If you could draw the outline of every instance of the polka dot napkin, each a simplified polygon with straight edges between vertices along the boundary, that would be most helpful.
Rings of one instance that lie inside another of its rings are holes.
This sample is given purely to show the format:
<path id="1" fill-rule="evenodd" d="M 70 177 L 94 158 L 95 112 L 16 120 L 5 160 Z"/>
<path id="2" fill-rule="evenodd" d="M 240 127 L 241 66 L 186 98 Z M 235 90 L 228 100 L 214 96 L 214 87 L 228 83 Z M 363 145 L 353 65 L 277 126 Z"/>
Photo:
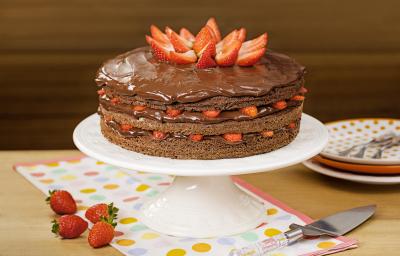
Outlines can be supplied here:
<path id="1" fill-rule="evenodd" d="M 136 256 L 224 256 L 228 254 L 232 248 L 239 248 L 286 231 L 291 223 L 304 224 L 311 221 L 309 217 L 289 208 L 277 200 L 239 179 L 234 178 L 236 183 L 254 196 L 263 199 L 265 206 L 265 217 L 263 222 L 256 228 L 245 233 L 224 237 L 217 237 L 205 239 L 197 239 L 168 236 L 149 229 L 137 217 L 143 201 L 155 196 L 168 187 L 173 178 L 172 176 L 129 171 L 100 162 L 85 156 L 74 158 L 30 163 L 16 164 L 15 169 L 35 186 L 45 193 L 49 190 L 58 189 L 68 190 L 74 197 L 78 204 L 78 214 L 83 217 L 86 209 L 91 205 L 102 202 L 108 203 L 113 202 L 120 209 L 116 235 L 111 245 L 125 255 Z M 316 238 L 304 240 L 292 246 L 278 250 L 269 254 L 271 256 L 307 255 L 324 255 L 356 247 L 356 240 L 343 237 L 335 239 L 327 237 Z"/>

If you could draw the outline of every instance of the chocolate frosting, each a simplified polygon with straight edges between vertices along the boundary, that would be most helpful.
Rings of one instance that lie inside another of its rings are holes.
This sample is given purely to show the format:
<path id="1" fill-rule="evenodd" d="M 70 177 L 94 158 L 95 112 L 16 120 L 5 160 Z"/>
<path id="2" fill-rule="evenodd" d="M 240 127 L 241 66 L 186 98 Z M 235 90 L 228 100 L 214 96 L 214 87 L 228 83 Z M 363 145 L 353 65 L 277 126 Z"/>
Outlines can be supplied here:
<path id="1" fill-rule="evenodd" d="M 176 65 L 169 63 L 160 62 L 153 58 L 151 51 L 148 47 L 142 47 L 126 53 L 104 63 L 97 73 L 96 82 L 99 86 L 106 85 L 114 87 L 119 93 L 129 96 L 138 96 L 146 100 L 160 101 L 166 104 L 197 102 L 209 98 L 219 96 L 233 97 L 248 96 L 258 97 L 265 95 L 275 87 L 282 87 L 298 82 L 304 76 L 305 68 L 293 59 L 285 55 L 268 50 L 256 65 L 249 67 L 220 67 L 205 69 L 196 69 L 195 64 L 185 65 Z"/>

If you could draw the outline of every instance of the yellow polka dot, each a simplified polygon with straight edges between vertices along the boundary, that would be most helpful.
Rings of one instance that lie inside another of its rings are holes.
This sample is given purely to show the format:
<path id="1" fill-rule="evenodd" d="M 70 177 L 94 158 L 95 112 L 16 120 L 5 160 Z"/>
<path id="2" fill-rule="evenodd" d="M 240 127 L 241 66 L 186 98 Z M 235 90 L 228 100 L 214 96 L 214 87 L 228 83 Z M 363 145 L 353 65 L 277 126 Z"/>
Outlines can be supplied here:
<path id="1" fill-rule="evenodd" d="M 327 241 L 325 242 L 321 242 L 317 244 L 317 248 L 318 247 L 322 249 L 327 249 L 331 248 L 335 246 L 335 243 L 333 242 Z"/>
<path id="2" fill-rule="evenodd" d="M 269 228 L 265 230 L 264 233 L 265 235 L 269 237 L 273 237 L 274 236 L 283 233 L 279 230 L 274 228 Z"/>
<path id="3" fill-rule="evenodd" d="M 389 124 L 391 125 L 395 123 L 394 122 L 393 120 L 389 120 L 388 123 Z"/>
<path id="4" fill-rule="evenodd" d="M 137 171 L 137 174 L 146 174 L 146 172 L 141 171 Z"/>
<path id="5" fill-rule="evenodd" d="M 380 128 L 381 130 L 385 130 L 387 128 L 385 126 L 381 126 Z"/>
<path id="6" fill-rule="evenodd" d="M 121 171 L 120 171 L 116 173 L 115 176 L 117 178 L 121 178 L 127 176 L 127 174 Z"/>
<path id="7" fill-rule="evenodd" d="M 334 131 L 338 131 L 338 128 L 336 127 L 333 128 Z"/>
<path id="8" fill-rule="evenodd" d="M 354 126 L 355 124 L 352 120 L 350 123 L 351 126 Z"/>
<path id="9" fill-rule="evenodd" d="M 346 129 L 348 127 L 345 125 L 340 126 L 344 129 Z"/>
<path id="10" fill-rule="evenodd" d="M 57 162 L 53 162 L 55 163 L 47 163 L 46 166 L 51 167 L 55 167 L 59 166 L 59 163 Z"/>
<path id="11" fill-rule="evenodd" d="M 136 243 L 135 242 L 134 240 L 126 239 L 119 239 L 121 240 L 117 240 L 116 242 L 118 245 L 125 246 L 130 246 Z"/>
<path id="12" fill-rule="evenodd" d="M 211 250 L 211 246 L 209 244 L 205 243 L 197 243 L 192 246 L 193 251 L 198 252 L 207 252 Z"/>
<path id="13" fill-rule="evenodd" d="M 40 182 L 46 184 L 50 184 L 54 182 L 54 180 L 52 179 L 44 179 L 40 180 Z"/>
<path id="14" fill-rule="evenodd" d="M 132 217 L 126 217 L 128 218 L 124 218 L 119 221 L 121 224 L 129 224 L 134 223 L 138 221 L 136 218 Z"/>
<path id="15" fill-rule="evenodd" d="M 365 125 L 365 128 L 368 129 L 371 127 L 369 125 Z"/>
<path id="16" fill-rule="evenodd" d="M 105 163 L 101 161 L 97 161 L 96 164 L 99 165 L 104 165 Z"/>
<path id="17" fill-rule="evenodd" d="M 75 180 L 77 177 L 73 175 L 65 175 L 61 177 L 61 180 L 69 181 L 70 180 Z"/>
<path id="18" fill-rule="evenodd" d="M 269 208 L 268 210 L 267 208 L 266 214 L 269 215 L 274 215 L 279 211 L 275 208 Z"/>
<path id="19" fill-rule="evenodd" d="M 68 160 L 67 162 L 71 164 L 73 164 L 80 163 L 80 159 L 76 159 L 74 160 Z"/>
<path id="20" fill-rule="evenodd" d="M 399 130 L 400 130 L 400 126 L 398 126 L 394 129 Z"/>
<path id="21" fill-rule="evenodd" d="M 282 253 L 272 253 L 271 256 L 286 256 L 286 254 Z"/>
<path id="22" fill-rule="evenodd" d="M 79 211 L 83 211 L 88 209 L 89 207 L 88 206 L 80 205 L 78 206 L 77 207 L 78 212 Z"/>
<path id="23" fill-rule="evenodd" d="M 107 184 L 103 186 L 104 189 L 108 189 L 111 190 L 116 189 L 120 186 L 117 184 Z"/>
<path id="24" fill-rule="evenodd" d="M 374 124 L 378 124 L 380 122 L 378 120 L 374 120 L 373 122 Z"/>
<path id="25" fill-rule="evenodd" d="M 182 249 L 172 249 L 174 250 L 170 250 L 166 255 L 167 256 L 182 256 L 186 255 L 186 251 Z"/>
<path id="26" fill-rule="evenodd" d="M 159 237 L 159 235 L 155 233 L 145 233 L 140 237 L 145 240 L 149 240 L 154 239 Z"/>
<path id="27" fill-rule="evenodd" d="M 86 194 L 92 193 L 96 192 L 96 189 L 92 188 L 89 188 L 85 189 L 81 189 L 80 192 Z"/>
<path id="28" fill-rule="evenodd" d="M 149 189 L 149 186 L 145 184 L 143 184 L 139 185 L 136 189 L 136 191 L 141 192 L 145 191 L 145 190 Z"/>
<path id="29" fill-rule="evenodd" d="M 32 171 L 36 169 L 36 166 L 25 166 L 27 167 L 23 167 L 30 171 Z"/>

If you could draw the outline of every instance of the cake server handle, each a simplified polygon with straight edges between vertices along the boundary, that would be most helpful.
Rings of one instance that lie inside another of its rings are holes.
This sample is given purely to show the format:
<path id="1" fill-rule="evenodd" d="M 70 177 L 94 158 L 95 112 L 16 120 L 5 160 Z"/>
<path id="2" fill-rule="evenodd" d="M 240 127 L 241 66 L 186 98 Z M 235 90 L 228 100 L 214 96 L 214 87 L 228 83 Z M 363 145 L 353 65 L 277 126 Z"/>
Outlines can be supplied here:
<path id="1" fill-rule="evenodd" d="M 253 244 L 239 249 L 234 249 L 230 252 L 228 256 L 262 256 L 269 252 L 289 245 L 294 243 L 303 237 L 303 233 L 301 229 L 294 229 L 286 232 Z"/>

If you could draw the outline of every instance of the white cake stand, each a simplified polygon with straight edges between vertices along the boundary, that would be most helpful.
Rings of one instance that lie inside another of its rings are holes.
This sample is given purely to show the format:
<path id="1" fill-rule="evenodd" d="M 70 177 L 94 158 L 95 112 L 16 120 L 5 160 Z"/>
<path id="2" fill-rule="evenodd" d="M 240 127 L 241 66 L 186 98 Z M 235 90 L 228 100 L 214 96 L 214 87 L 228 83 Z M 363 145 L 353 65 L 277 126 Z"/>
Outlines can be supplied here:
<path id="1" fill-rule="evenodd" d="M 167 190 L 147 202 L 141 208 L 141 221 L 150 228 L 162 233 L 177 236 L 201 238 L 232 235 L 252 229 L 259 225 L 264 213 L 263 205 L 258 200 L 239 189 L 232 181 L 229 175 L 242 174 L 269 171 L 299 163 L 319 153 L 328 142 L 328 132 L 324 125 L 309 115 L 303 114 L 301 124 L 300 132 L 294 141 L 281 149 L 268 153 L 243 158 L 212 160 L 181 160 L 150 156 L 126 150 L 109 142 L 101 134 L 98 114 L 93 114 L 81 122 L 75 129 L 73 136 L 75 145 L 84 153 L 94 158 L 116 166 L 132 170 L 173 175 L 177 177 Z"/>

